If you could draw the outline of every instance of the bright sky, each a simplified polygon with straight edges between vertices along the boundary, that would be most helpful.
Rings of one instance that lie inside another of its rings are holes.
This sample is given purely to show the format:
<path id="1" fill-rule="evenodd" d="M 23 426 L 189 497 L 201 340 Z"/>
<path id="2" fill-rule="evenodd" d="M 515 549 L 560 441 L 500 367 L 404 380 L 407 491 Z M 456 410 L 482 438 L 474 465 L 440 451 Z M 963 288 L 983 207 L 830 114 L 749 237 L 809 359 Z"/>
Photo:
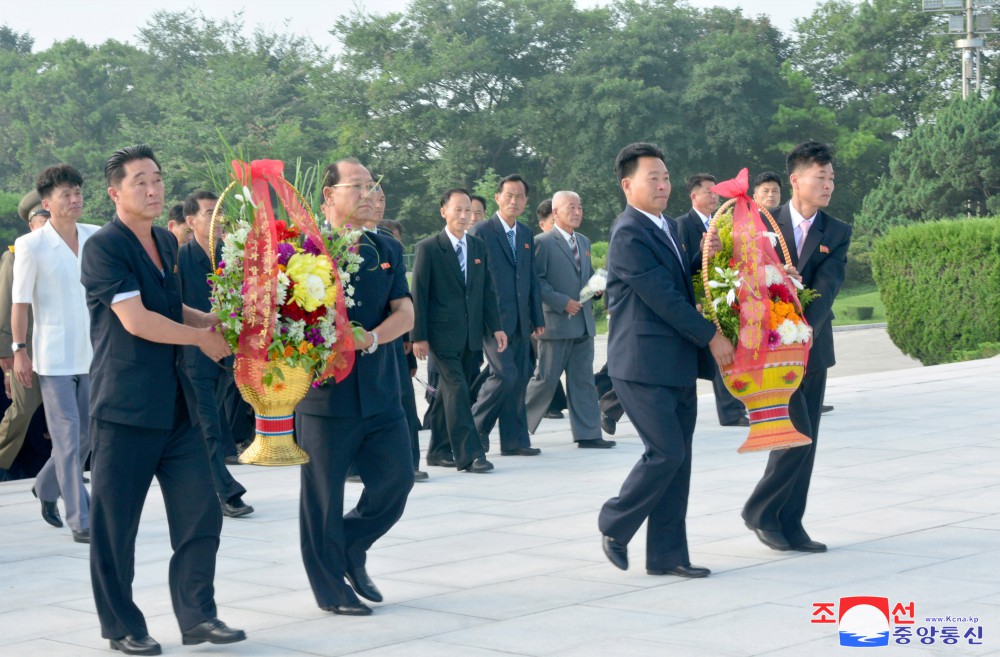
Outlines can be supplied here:
<path id="1" fill-rule="evenodd" d="M 245 25 L 251 28 L 259 25 L 278 31 L 286 29 L 297 35 L 308 36 L 319 45 L 336 50 L 336 43 L 328 32 L 340 13 L 348 12 L 356 4 L 373 13 L 382 13 L 405 10 L 407 0 L 326 0 L 202 0 L 201 4 L 190 0 L 156 0 L 152 3 L 133 0 L 1 0 L 0 5 L 0 24 L 6 24 L 19 33 L 28 32 L 35 40 L 35 50 L 46 49 L 55 41 L 75 37 L 91 44 L 97 44 L 111 38 L 123 41 L 133 41 L 138 27 L 144 25 L 155 10 L 182 11 L 197 7 L 210 18 L 230 17 L 243 10 Z M 688 0 L 689 4 L 698 7 L 721 6 L 731 8 L 742 7 L 746 15 L 768 14 L 779 29 L 789 33 L 794 19 L 810 15 L 820 0 Z M 577 0 L 578 5 L 593 6 L 605 3 L 600 0 Z"/>

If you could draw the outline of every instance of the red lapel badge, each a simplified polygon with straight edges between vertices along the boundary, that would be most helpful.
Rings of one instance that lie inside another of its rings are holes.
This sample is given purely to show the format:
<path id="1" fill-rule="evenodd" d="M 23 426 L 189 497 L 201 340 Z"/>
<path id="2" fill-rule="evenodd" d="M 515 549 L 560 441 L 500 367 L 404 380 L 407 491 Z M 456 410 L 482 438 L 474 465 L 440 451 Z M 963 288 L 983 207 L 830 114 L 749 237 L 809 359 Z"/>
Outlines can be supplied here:
<path id="1" fill-rule="evenodd" d="M 526 249 L 530 249 L 530 245 L 528 243 L 524 243 L 524 248 Z"/>
<path id="2" fill-rule="evenodd" d="M 475 258 L 474 260 L 474 264 L 481 264 L 481 260 L 479 258 Z"/>
<path id="3" fill-rule="evenodd" d="M 391 265 L 389 262 L 383 262 L 382 264 L 381 262 L 381 267 L 383 270 L 388 269 L 392 266 Z"/>
<path id="4" fill-rule="evenodd" d="M 822 253 L 829 253 L 830 251 L 828 247 L 824 245 L 820 245 L 818 250 Z"/>

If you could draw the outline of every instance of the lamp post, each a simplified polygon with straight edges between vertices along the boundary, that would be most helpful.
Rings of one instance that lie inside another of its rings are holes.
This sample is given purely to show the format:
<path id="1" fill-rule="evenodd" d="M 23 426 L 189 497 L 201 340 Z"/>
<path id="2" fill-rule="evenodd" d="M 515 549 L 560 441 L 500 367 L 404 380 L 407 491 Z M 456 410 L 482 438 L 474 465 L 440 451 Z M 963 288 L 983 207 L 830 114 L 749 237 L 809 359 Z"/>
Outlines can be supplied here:
<path id="1" fill-rule="evenodd" d="M 971 96 L 973 86 L 978 97 L 981 92 L 981 54 L 985 44 L 985 35 L 996 33 L 992 26 L 992 16 L 988 11 L 997 7 L 998 0 L 922 0 L 923 10 L 927 12 L 962 12 L 948 15 L 948 34 L 963 36 L 955 41 L 956 48 L 962 51 L 962 91 L 964 100 Z"/>

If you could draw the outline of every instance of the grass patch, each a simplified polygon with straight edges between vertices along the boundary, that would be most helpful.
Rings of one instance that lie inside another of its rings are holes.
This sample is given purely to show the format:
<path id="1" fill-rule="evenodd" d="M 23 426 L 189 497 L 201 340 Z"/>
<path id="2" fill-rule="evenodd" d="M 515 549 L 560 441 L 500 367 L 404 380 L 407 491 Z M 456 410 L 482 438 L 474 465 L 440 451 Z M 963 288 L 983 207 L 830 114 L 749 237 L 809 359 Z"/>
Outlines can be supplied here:
<path id="1" fill-rule="evenodd" d="M 880 323 L 885 323 L 885 308 L 876 286 L 871 284 L 847 288 L 843 288 L 834 301 L 833 308 L 836 318 L 833 322 L 834 326 Z M 850 311 L 844 310 L 850 307 L 869 307 L 873 308 L 872 315 L 869 319 L 861 320 L 851 316 Z"/>

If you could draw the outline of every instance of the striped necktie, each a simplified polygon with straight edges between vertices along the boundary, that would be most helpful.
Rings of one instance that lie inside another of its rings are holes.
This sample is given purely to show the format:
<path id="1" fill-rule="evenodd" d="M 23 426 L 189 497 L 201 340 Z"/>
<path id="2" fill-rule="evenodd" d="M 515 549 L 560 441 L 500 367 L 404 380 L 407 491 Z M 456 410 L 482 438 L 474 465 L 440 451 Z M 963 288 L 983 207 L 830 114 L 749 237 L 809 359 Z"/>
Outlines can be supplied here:
<path id="1" fill-rule="evenodd" d="M 571 234 L 569 241 L 570 245 L 578 271 L 580 271 L 582 266 L 581 261 L 580 255 L 575 234 Z"/>
<path id="2" fill-rule="evenodd" d="M 466 279 L 466 263 L 462 246 L 461 242 L 456 244 L 456 254 L 458 259 L 463 280 L 464 282 Z"/>
<path id="3" fill-rule="evenodd" d="M 507 231 L 507 236 L 508 240 L 511 250 L 513 259 L 515 266 L 517 262 L 517 252 L 515 246 L 515 231 L 513 228 Z"/>

